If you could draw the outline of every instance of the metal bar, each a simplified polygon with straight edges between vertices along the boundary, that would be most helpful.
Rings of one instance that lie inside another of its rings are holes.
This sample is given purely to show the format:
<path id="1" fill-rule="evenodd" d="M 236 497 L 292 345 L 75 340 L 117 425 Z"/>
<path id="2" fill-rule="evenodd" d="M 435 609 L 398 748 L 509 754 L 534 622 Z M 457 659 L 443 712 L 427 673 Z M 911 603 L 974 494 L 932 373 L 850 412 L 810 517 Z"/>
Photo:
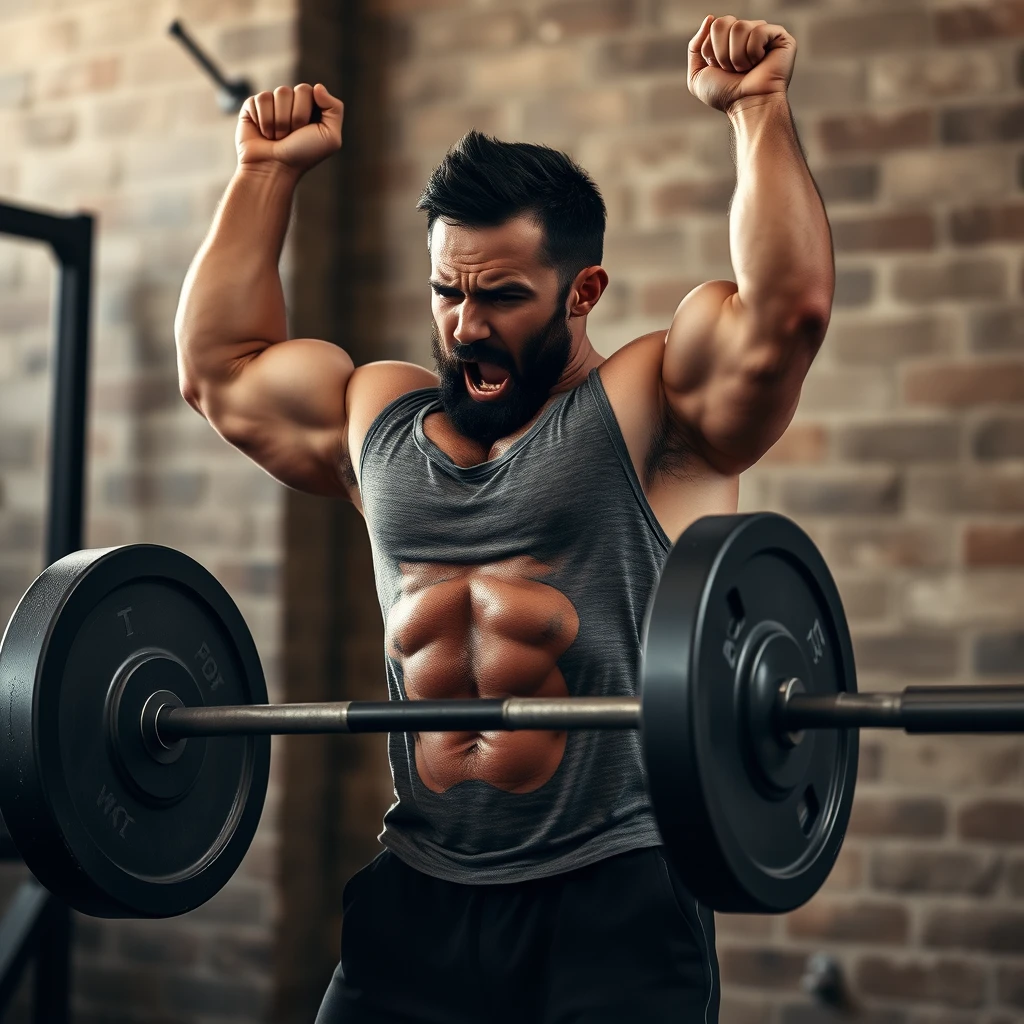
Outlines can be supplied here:
<path id="1" fill-rule="evenodd" d="M 640 701 L 636 698 L 510 698 L 461 700 L 357 702 L 182 708 L 163 707 L 155 719 L 159 740 L 168 743 L 191 736 L 318 733 L 484 731 L 505 731 L 529 729 L 634 729 L 640 726 Z"/>
<path id="2" fill-rule="evenodd" d="M 4 1016 L 11 1000 L 18 988 L 25 966 L 37 948 L 39 935 L 45 923 L 47 906 L 53 897 L 34 880 L 29 880 L 22 883 L 14 895 L 0 920 L 0 1020 Z"/>
<path id="3" fill-rule="evenodd" d="M 219 69 L 189 34 L 180 20 L 175 19 L 168 28 L 168 33 L 178 39 L 195 60 L 220 88 L 226 91 L 231 91 L 232 87 Z"/>
<path id="4" fill-rule="evenodd" d="M 782 730 L 795 733 L 806 729 L 825 728 L 884 728 L 903 729 L 909 733 L 1012 733 L 1024 731 L 1024 687 L 910 687 L 897 693 L 844 693 L 829 695 L 794 693 L 779 708 L 779 723 Z"/>
<path id="5" fill-rule="evenodd" d="M 44 912 L 44 926 L 38 937 L 34 983 L 33 1024 L 67 1024 L 70 1018 L 71 954 L 73 927 L 69 908 L 55 897 L 51 897 Z"/>
<path id="6" fill-rule="evenodd" d="M 83 546 L 85 450 L 94 217 L 83 214 L 66 216 L 0 203 L 0 233 L 49 243 L 60 265 L 57 314 L 57 338 L 53 355 L 54 377 L 51 416 L 51 449 L 45 558 L 48 565 Z M 0 988 L 16 984 L 26 958 L 37 952 L 33 1020 L 38 1024 L 65 1024 L 69 1020 L 72 923 L 69 908 L 37 886 L 38 892 L 26 890 L 18 894 L 26 906 L 42 893 L 46 896 L 32 933 L 24 933 L 16 950 L 0 968 Z M 0 922 L 0 933 L 18 927 L 18 919 L 7 920 L 25 907 L 18 903 Z M 0 842 L 0 856 L 10 856 L 13 845 L 5 826 Z"/>
<path id="7" fill-rule="evenodd" d="M 93 218 L 87 214 L 68 219 L 66 236 L 55 250 L 61 262 L 57 339 L 54 357 L 54 382 L 52 402 L 49 502 L 46 542 L 46 562 L 51 564 L 67 554 L 83 547 L 85 456 L 90 315 L 92 282 Z"/>

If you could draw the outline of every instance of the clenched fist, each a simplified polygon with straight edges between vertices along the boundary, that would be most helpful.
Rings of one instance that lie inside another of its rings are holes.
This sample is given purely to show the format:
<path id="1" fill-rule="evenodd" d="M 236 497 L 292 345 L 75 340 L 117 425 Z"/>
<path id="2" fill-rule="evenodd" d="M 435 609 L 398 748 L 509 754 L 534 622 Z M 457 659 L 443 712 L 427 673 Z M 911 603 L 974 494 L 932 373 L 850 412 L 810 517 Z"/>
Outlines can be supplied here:
<path id="1" fill-rule="evenodd" d="M 793 73 L 796 51 L 796 41 L 782 26 L 769 24 L 764 21 L 739 20 L 733 16 L 717 17 L 708 15 L 688 44 L 688 86 L 691 93 L 707 105 L 726 112 L 762 97 L 780 94 L 784 96 Z"/>
<path id="2" fill-rule="evenodd" d="M 311 168 L 339 149 L 342 141 L 343 103 L 331 95 L 323 84 L 313 86 L 303 83 L 293 88 L 282 86 L 272 92 L 262 92 L 247 99 L 242 107 L 236 132 L 236 145 L 239 165 L 279 164 L 301 173 Z M 314 120 L 314 110 L 319 116 Z"/>

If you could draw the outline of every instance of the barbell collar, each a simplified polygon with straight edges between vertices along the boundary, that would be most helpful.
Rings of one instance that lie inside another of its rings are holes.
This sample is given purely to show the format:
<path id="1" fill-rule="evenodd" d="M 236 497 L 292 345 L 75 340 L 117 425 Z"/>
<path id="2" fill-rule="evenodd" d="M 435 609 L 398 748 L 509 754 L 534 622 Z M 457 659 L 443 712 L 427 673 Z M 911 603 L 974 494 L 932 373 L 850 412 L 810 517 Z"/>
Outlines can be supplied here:
<path id="1" fill-rule="evenodd" d="M 640 725 L 640 701 L 636 698 L 597 697 L 593 698 L 528 698 L 352 702 L 208 707 L 162 707 L 155 717 L 156 740 L 167 746 L 182 738 L 202 736 L 337 733 L 500 731 L 532 729 L 556 730 L 579 729 L 638 729 Z"/>
<path id="2" fill-rule="evenodd" d="M 779 732 L 788 734 L 810 729 L 835 728 L 890 728 L 918 734 L 987 733 L 1012 733 L 1024 731 L 1024 687 L 1011 686 L 973 687 L 910 687 L 896 693 L 844 693 L 821 695 L 780 691 L 778 721 Z"/>

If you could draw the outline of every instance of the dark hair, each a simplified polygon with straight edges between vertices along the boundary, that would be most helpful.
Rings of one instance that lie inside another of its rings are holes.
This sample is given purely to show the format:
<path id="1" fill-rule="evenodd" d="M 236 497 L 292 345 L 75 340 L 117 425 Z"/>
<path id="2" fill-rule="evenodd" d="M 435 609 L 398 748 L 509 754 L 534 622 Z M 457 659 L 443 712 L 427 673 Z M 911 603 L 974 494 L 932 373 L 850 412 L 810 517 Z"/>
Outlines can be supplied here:
<path id="1" fill-rule="evenodd" d="M 502 142 L 472 129 L 449 150 L 444 159 L 431 173 L 416 208 L 428 213 L 428 243 L 433 226 L 439 217 L 456 224 L 474 227 L 497 226 L 519 215 L 532 215 L 545 231 L 545 241 L 539 257 L 558 272 L 561 285 L 566 288 L 581 269 L 601 263 L 607 210 L 598 188 L 586 172 L 567 155 L 544 145 Z"/>

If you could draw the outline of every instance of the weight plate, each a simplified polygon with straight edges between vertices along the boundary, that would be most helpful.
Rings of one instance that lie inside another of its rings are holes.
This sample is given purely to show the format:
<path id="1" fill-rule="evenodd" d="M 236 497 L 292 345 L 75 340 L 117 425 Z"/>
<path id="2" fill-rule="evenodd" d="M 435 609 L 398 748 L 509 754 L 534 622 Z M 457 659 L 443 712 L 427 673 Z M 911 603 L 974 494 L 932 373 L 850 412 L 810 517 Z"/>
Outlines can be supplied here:
<path id="1" fill-rule="evenodd" d="M 807 535 L 791 520 L 773 513 L 704 517 L 684 532 L 668 557 L 647 616 L 641 693 L 643 745 L 653 806 L 667 850 L 697 899 L 722 912 L 783 913 L 802 905 L 820 889 L 837 858 L 849 819 L 857 773 L 858 735 L 855 730 L 816 730 L 791 738 L 777 729 L 773 717 L 779 686 L 795 677 L 809 694 L 832 694 L 857 690 L 852 646 L 838 591 L 823 559 Z"/>
<path id="2" fill-rule="evenodd" d="M 147 754 L 139 738 L 148 689 L 167 692 L 166 703 L 221 705 L 267 703 L 266 685 L 252 636 L 231 597 L 209 572 L 183 553 L 161 546 L 134 545 L 73 553 L 43 571 L 22 598 L 0 643 L 0 674 L 6 742 L 0 746 L 0 809 L 20 854 L 41 883 L 80 912 L 103 917 L 161 917 L 182 914 L 204 903 L 225 885 L 248 849 L 262 813 L 269 772 L 269 736 L 189 740 L 160 759 Z"/>

